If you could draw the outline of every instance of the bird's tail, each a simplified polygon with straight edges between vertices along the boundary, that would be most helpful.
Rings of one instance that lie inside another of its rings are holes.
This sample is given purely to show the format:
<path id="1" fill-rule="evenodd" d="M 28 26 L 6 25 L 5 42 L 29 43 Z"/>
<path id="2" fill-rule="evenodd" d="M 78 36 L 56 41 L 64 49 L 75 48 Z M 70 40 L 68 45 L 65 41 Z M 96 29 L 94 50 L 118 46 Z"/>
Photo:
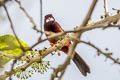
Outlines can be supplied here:
<path id="1" fill-rule="evenodd" d="M 73 58 L 74 63 L 76 64 L 81 73 L 85 76 L 87 76 L 87 73 L 90 73 L 90 68 L 89 67 L 83 59 L 75 52 L 75 54 Z"/>

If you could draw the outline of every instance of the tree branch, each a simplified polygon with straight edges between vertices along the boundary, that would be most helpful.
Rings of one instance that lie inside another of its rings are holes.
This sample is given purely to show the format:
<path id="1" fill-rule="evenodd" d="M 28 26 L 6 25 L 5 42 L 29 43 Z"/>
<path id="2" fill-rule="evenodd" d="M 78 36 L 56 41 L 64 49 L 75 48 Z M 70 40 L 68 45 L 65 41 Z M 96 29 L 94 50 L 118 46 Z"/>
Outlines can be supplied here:
<path id="1" fill-rule="evenodd" d="M 37 31 L 37 32 L 41 32 L 41 30 L 38 30 L 36 25 L 33 19 L 22 6 L 20 1 L 19 0 L 15 0 L 18 4 L 20 9 L 24 12 L 26 16 L 32 24 L 33 25 L 33 29 Z"/>
<path id="2" fill-rule="evenodd" d="M 107 0 L 104 0 L 104 4 L 105 16 L 109 16 L 107 4 Z"/>
<path id="3" fill-rule="evenodd" d="M 120 62 L 118 58 L 116 59 L 112 57 L 112 53 L 107 53 L 103 51 L 93 44 L 89 42 L 81 41 L 79 41 L 90 46 L 97 50 L 98 55 L 102 54 L 103 55 L 107 58 L 111 60 L 115 63 L 120 65 Z"/>
<path id="4" fill-rule="evenodd" d="M 5 53 L 4 53 L 0 51 L 0 55 L 6 57 L 13 59 L 17 58 L 16 57 L 16 56 Z"/>

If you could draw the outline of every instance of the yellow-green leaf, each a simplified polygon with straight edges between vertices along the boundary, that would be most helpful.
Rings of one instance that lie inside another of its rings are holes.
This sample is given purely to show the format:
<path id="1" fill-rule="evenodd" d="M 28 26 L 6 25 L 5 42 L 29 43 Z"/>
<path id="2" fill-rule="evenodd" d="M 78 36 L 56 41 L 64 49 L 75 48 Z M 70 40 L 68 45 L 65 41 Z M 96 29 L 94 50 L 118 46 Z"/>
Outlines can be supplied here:
<path id="1" fill-rule="evenodd" d="M 5 35 L 0 36 L 0 52 L 1 50 L 4 54 L 5 53 L 16 56 L 20 55 L 22 52 L 22 50 L 18 42 L 14 36 L 9 34 Z M 11 60 L 11 59 L 0 55 L 0 65 L 4 65 L 5 64 L 10 60 Z M 19 40 L 22 45 L 24 48 L 25 49 L 29 47 L 24 41 L 20 40 Z"/>

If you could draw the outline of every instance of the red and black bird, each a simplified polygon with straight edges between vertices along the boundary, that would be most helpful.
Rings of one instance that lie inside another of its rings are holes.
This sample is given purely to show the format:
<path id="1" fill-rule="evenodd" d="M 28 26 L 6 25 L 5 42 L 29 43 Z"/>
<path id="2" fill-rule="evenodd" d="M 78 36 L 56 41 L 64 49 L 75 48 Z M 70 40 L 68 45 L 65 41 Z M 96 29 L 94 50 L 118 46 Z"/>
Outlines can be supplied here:
<path id="1" fill-rule="evenodd" d="M 55 33 L 64 32 L 64 31 L 61 27 L 55 20 L 55 18 L 51 15 L 53 14 L 49 14 L 45 16 L 44 23 L 44 31 Z M 80 71 L 84 76 L 87 76 L 87 73 L 90 73 L 90 69 L 88 65 L 86 63 L 79 55 L 76 51 L 75 54 L 73 58 L 73 60 L 76 65 Z M 71 43 L 69 41 L 65 46 L 61 48 L 61 52 L 62 51 L 67 54 L 68 50 L 69 47 Z M 50 43 L 52 47 L 58 40 L 58 38 L 53 38 L 55 39 L 48 39 L 48 40 Z M 47 37 L 50 35 L 46 34 L 46 38 Z"/>

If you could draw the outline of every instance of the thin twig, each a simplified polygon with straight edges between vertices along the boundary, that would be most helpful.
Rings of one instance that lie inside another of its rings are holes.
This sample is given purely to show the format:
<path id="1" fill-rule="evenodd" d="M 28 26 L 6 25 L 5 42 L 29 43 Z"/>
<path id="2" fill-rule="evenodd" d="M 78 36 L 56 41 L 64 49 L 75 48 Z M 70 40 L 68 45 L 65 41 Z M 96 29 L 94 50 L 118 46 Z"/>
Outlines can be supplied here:
<path id="1" fill-rule="evenodd" d="M 16 57 L 16 56 L 5 53 L 4 53 L 0 51 L 0 55 L 6 57 L 13 59 L 17 58 Z"/>
<path id="2" fill-rule="evenodd" d="M 83 21 L 81 26 L 85 26 L 88 22 L 90 19 L 94 9 L 97 2 L 97 0 L 93 0 L 92 4 L 91 5 L 87 14 L 84 20 Z"/>
<path id="3" fill-rule="evenodd" d="M 18 4 L 20 9 L 23 11 L 29 20 L 33 25 L 33 29 L 37 31 L 37 32 L 41 32 L 42 31 L 38 30 L 36 25 L 33 19 L 22 6 L 20 1 L 19 0 L 15 0 Z"/>
<path id="4" fill-rule="evenodd" d="M 21 43 L 20 44 L 19 38 L 18 38 L 13 26 L 13 24 L 9 14 L 6 6 L 5 5 L 3 6 L 6 12 L 9 22 L 10 22 L 11 28 L 16 39 L 20 46 L 23 52 L 25 50 Z M 14 60 L 11 68 L 11 72 L 12 71 L 15 63 Z M 11 80 L 11 75 L 9 79 Z M 17 57 L 16 60 L 17 62 Z"/>
<path id="5" fill-rule="evenodd" d="M 42 9 L 43 5 L 42 7 L 43 4 L 42 0 L 40 0 L 40 28 L 42 32 L 42 26 L 43 22 L 42 18 L 43 20 L 43 7 Z"/>
<path id="6" fill-rule="evenodd" d="M 42 9 L 43 5 L 42 7 L 43 3 L 42 0 L 40 0 L 40 28 L 41 32 L 40 36 L 38 40 L 41 40 L 43 33 L 42 26 L 43 22 L 42 18 L 43 20 L 43 7 Z"/>
<path id="7" fill-rule="evenodd" d="M 104 7 L 105 13 L 105 17 L 109 16 L 108 12 L 107 1 L 108 0 L 104 0 Z"/>
<path id="8" fill-rule="evenodd" d="M 14 29 L 12 21 L 9 14 L 6 6 L 4 4 L 4 8 L 6 12 L 9 22 L 10 22 L 10 26 L 16 39 L 20 46 L 23 51 L 24 51 L 24 48 L 20 42 L 18 37 Z"/>
<path id="9" fill-rule="evenodd" d="M 89 42 L 81 41 L 79 41 L 90 46 L 97 50 L 99 56 L 100 54 L 104 55 L 107 59 L 108 58 L 114 62 L 115 63 L 120 65 L 120 61 L 117 61 L 119 60 L 112 57 L 112 53 L 106 53 L 93 44 Z"/>

